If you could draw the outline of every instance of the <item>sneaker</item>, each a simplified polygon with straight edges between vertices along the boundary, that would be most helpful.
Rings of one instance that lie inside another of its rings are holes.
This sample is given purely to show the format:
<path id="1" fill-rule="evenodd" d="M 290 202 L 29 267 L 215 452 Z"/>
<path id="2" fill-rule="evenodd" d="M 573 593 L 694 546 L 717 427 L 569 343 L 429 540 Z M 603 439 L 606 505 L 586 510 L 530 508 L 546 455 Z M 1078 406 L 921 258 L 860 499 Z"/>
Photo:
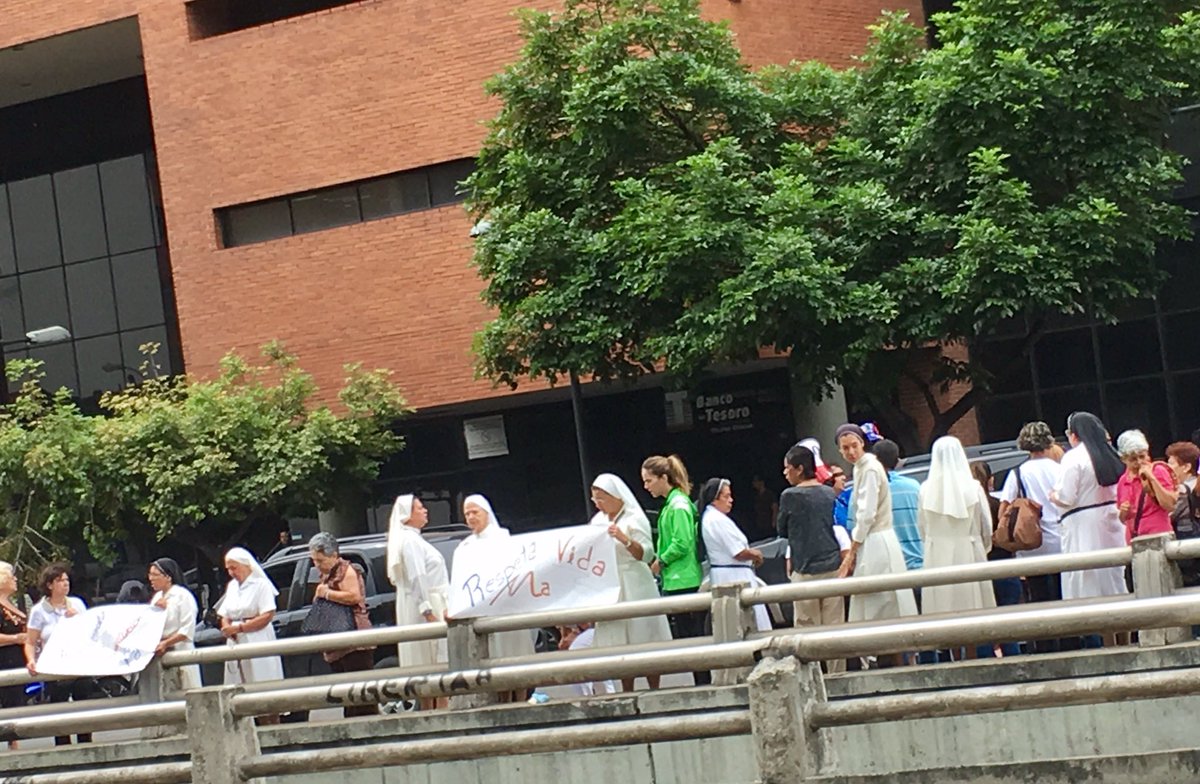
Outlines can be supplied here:
<path id="1" fill-rule="evenodd" d="M 539 705 L 546 704 L 551 701 L 551 697 L 545 693 L 535 690 L 531 696 L 527 701 L 528 704 L 533 705 Z"/>

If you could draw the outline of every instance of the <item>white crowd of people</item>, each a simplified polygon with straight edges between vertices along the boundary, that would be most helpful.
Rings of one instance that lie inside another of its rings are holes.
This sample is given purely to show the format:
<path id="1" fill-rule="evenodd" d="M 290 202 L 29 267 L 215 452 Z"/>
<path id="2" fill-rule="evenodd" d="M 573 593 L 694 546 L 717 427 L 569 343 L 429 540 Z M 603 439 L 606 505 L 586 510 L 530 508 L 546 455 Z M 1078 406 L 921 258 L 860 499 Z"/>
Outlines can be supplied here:
<path id="1" fill-rule="evenodd" d="M 1125 545 L 1135 536 L 1172 532 L 1183 538 L 1200 535 L 1200 500 L 1193 497 L 1200 448 L 1188 441 L 1166 447 L 1166 462 L 1154 462 L 1146 437 L 1136 429 L 1119 434 L 1115 447 L 1102 421 L 1083 411 L 1068 417 L 1064 451 L 1045 422 L 1026 423 L 1016 441 L 1029 458 L 1013 469 L 997 491 L 987 465 L 970 462 L 960 441 L 948 435 L 934 442 L 927 477 L 920 483 L 898 474 L 899 448 L 870 425 L 844 424 L 832 435 L 836 451 L 852 469 L 852 487 L 841 467 L 823 462 L 818 439 L 803 439 L 784 454 L 783 475 L 789 486 L 772 505 L 778 535 L 788 540 L 787 573 L 792 582 L 888 574 L 1009 557 L 1083 552 Z M 639 472 L 643 489 L 662 504 L 654 528 L 630 485 L 612 472 L 598 475 L 591 488 L 596 512 L 590 524 L 604 527 L 616 546 L 621 602 L 696 593 L 703 585 L 763 584 L 755 572 L 765 558 L 734 520 L 732 482 L 719 476 L 703 483 L 693 501 L 691 481 L 681 460 L 674 455 L 647 457 Z M 792 607 L 795 626 L 822 626 L 926 614 L 969 612 L 1014 603 L 1119 595 L 1129 591 L 1123 568 L 1115 567 L 1025 578 L 938 586 L 796 601 Z M 451 591 L 444 556 L 420 533 L 429 521 L 428 510 L 416 495 L 400 495 L 391 509 L 386 552 L 387 577 L 396 588 L 396 624 L 405 626 L 446 620 Z M 13 567 L 0 561 L 0 669 L 24 666 L 35 676 L 39 654 L 58 622 L 86 609 L 80 599 L 71 595 L 68 565 L 51 563 L 39 577 L 42 598 L 26 613 L 12 600 L 17 588 Z M 225 554 L 224 565 L 230 579 L 215 611 L 228 646 L 273 640 L 277 590 L 251 552 L 236 546 Z M 337 538 L 322 532 L 308 542 L 320 578 L 305 631 L 315 633 L 369 628 L 362 571 L 339 554 Z M 559 647 L 573 650 L 653 643 L 710 633 L 704 611 L 564 626 Z M 164 557 L 151 563 L 146 573 L 154 595 L 142 599 L 167 612 L 159 653 L 191 649 L 196 632 L 197 604 L 176 561 Z M 490 546 L 510 536 L 486 496 L 467 495 L 461 512 L 471 533 L 459 542 L 457 551 Z M 227 662 L 223 682 L 233 684 L 282 679 L 280 656 Z M 1019 643 L 999 641 L 993 646 L 893 656 L 878 665 L 1022 653 Z M 446 639 L 399 643 L 400 667 L 424 667 L 447 663 Z M 489 636 L 489 657 L 508 658 L 534 654 L 534 634 L 513 630 Z M 374 647 L 324 652 L 323 657 L 335 673 L 370 670 L 375 662 Z M 1026 653 L 1122 642 L 1096 635 L 1080 639 L 1024 641 Z M 46 683 L 51 702 L 89 698 L 89 679 Z M 194 666 L 171 670 L 182 688 L 199 686 L 200 670 Z M 25 695 L 21 687 L 1 687 L 0 707 L 18 706 Z M 615 693 L 615 682 L 579 684 L 580 694 Z M 761 631 L 773 627 L 766 605 L 756 605 L 753 620 Z M 347 706 L 347 716 L 376 714 L 376 706 Z M 422 698 L 422 709 L 444 707 L 444 698 Z M 1186 582 L 1200 582 L 1195 565 L 1184 564 Z M 828 661 L 828 673 L 845 671 L 846 661 Z M 710 683 L 710 672 L 694 672 L 695 683 Z M 513 692 L 500 697 L 517 702 L 530 695 Z M 658 689 L 660 677 L 649 675 L 645 685 Z M 636 680 L 628 677 L 619 687 L 632 691 Z M 277 723 L 278 716 L 260 716 L 259 723 Z"/>

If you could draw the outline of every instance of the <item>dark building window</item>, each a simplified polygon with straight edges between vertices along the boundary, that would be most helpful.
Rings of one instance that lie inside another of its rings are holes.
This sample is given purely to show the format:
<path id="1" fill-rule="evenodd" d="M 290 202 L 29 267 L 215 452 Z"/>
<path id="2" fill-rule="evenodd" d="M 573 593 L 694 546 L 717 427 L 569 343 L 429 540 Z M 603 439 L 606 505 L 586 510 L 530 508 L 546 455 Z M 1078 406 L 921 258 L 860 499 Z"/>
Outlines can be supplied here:
<path id="1" fill-rule="evenodd" d="M 159 343 L 158 373 L 182 371 L 168 260 L 153 153 L 153 136 L 144 78 L 135 77 L 0 109 L 0 339 L 13 346 L 29 331 L 56 325 L 69 329 L 73 339 L 62 344 L 4 351 L 6 358 L 31 357 L 44 361 L 48 388 L 64 386 L 76 392 L 87 410 L 99 393 L 139 380 L 143 343 Z"/>
<path id="2" fill-rule="evenodd" d="M 193 39 L 205 38 L 263 25 L 342 6 L 354 4 L 362 0 L 195 0 L 186 4 L 190 34 Z"/>
<path id="3" fill-rule="evenodd" d="M 6 341 L 17 340 L 25 331 L 57 325 L 70 329 L 72 340 L 64 344 L 4 352 L 8 358 L 26 356 L 44 361 L 48 388 L 64 386 L 86 399 L 138 379 L 144 358 L 138 346 L 154 341 L 162 346 L 157 356 L 158 373 L 174 372 L 168 333 L 166 284 L 159 258 L 164 252 L 147 156 L 140 154 L 0 184 L 0 336 Z"/>
<path id="4" fill-rule="evenodd" d="M 466 198 L 462 183 L 474 170 L 474 159 L 461 159 L 444 163 L 351 183 L 279 197 L 254 203 L 216 209 L 223 247 L 234 247 L 388 217 L 423 209 L 461 202 Z"/>

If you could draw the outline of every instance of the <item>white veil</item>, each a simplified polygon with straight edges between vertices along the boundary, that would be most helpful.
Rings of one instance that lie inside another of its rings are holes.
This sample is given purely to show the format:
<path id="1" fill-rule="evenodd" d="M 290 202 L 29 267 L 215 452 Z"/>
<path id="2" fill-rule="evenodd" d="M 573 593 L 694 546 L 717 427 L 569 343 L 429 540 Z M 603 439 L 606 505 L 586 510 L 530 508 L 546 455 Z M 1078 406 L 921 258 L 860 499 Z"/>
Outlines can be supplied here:
<path id="1" fill-rule="evenodd" d="M 957 519 L 967 519 L 971 507 L 979 503 L 979 484 L 972 474 L 966 454 L 959 440 L 952 436 L 943 436 L 933 444 L 929 474 L 922 486 L 921 499 L 921 508 L 933 513 Z"/>
<path id="2" fill-rule="evenodd" d="M 622 502 L 621 514 L 630 514 L 636 521 L 644 522 L 649 531 L 650 523 L 636 497 L 626 483 L 616 475 L 609 473 L 602 473 L 592 482 L 592 486 L 597 488 L 614 497 L 619 498 Z"/>
<path id="3" fill-rule="evenodd" d="M 466 497 L 463 502 L 464 508 L 468 503 L 476 505 L 483 509 L 488 514 L 489 524 L 482 534 L 475 534 L 479 536 L 490 534 L 493 527 L 498 531 L 502 530 L 506 531 L 494 511 L 488 499 L 483 494 L 473 494 Z"/>
<path id="4" fill-rule="evenodd" d="M 405 494 L 397 497 L 390 514 L 387 540 L 386 561 L 387 572 L 394 585 L 403 579 L 403 561 L 402 554 L 405 523 L 411 518 L 414 499 L 414 494 Z"/>

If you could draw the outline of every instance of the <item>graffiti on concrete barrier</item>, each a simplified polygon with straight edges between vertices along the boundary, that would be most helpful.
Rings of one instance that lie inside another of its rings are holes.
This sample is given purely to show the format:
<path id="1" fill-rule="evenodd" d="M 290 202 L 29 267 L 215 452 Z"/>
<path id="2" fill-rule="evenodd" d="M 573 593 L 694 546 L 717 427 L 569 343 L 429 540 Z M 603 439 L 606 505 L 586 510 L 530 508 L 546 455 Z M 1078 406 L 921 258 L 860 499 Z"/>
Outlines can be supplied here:
<path id="1" fill-rule="evenodd" d="M 345 705 L 378 703 L 420 697 L 486 690 L 493 677 L 490 669 L 476 671 L 445 673 L 440 675 L 418 676 L 378 680 L 349 684 L 338 684 L 328 687 L 325 700 L 329 705 Z"/>

